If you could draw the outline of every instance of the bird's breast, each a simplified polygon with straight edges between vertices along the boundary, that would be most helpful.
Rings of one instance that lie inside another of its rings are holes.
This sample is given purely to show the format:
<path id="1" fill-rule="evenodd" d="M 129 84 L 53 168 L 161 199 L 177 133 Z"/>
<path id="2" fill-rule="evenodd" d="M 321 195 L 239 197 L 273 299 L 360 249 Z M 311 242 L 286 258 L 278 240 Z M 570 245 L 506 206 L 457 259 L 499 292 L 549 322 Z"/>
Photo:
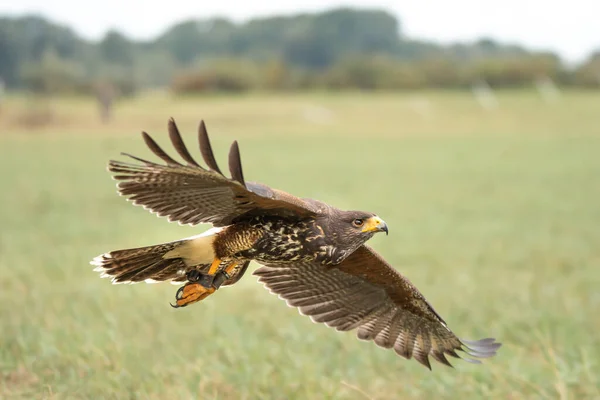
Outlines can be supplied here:
<path id="1" fill-rule="evenodd" d="M 262 233 L 262 237 L 248 254 L 250 256 L 257 261 L 262 262 L 291 262 L 309 259 L 313 256 L 314 240 L 315 234 L 311 223 L 304 221 L 291 221 L 283 219 L 274 218 L 266 219 L 257 218 L 250 224 L 255 228 L 260 229 Z"/>

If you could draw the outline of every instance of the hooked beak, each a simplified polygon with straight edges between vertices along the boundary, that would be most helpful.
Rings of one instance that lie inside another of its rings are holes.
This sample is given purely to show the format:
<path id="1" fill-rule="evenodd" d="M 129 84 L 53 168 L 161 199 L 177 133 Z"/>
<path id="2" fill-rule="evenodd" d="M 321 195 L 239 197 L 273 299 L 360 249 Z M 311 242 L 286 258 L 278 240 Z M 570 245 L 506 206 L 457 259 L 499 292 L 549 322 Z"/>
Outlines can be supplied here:
<path id="1" fill-rule="evenodd" d="M 388 228 L 386 223 L 381 219 L 377 216 L 373 216 L 366 221 L 364 226 L 362 230 L 363 233 L 370 232 L 384 232 L 388 235 Z"/>

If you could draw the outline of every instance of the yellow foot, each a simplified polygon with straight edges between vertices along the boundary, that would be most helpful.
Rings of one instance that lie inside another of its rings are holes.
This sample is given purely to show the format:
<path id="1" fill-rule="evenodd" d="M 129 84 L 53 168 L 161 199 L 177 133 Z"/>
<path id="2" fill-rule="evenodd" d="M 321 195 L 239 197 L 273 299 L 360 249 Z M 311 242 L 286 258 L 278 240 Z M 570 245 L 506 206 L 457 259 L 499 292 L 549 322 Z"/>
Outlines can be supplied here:
<path id="1" fill-rule="evenodd" d="M 176 296 L 176 305 L 171 304 L 172 307 L 177 308 L 184 307 L 190 304 L 201 301 L 216 291 L 215 287 L 206 288 L 200 284 L 196 283 L 189 283 L 184 286 L 178 289 Z"/>

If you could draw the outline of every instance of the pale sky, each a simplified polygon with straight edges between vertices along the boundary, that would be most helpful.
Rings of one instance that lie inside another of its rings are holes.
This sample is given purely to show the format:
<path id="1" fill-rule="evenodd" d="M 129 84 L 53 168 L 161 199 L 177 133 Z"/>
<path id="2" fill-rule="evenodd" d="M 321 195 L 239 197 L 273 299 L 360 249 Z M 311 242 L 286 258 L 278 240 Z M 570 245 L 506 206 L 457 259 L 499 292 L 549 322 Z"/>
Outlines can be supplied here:
<path id="1" fill-rule="evenodd" d="M 600 0 L 496 0 L 407 0 L 403 1 L 353 0 L 346 1 L 324 0 L 264 0 L 260 1 L 222 0 L 213 1 L 191 0 L 146 1 L 134 0 L 104 0 L 89 2 L 78 0 L 0 0 L 0 15 L 18 15 L 34 12 L 71 27 L 85 38 L 100 39 L 108 29 L 115 28 L 133 38 L 150 38 L 161 33 L 174 23 L 185 19 L 223 16 L 238 22 L 255 17 L 316 11 L 341 6 L 385 9 L 401 19 L 404 33 L 410 37 L 435 40 L 443 43 L 474 40 L 484 36 L 505 42 L 517 43 L 535 49 L 546 49 L 558 52 L 566 61 L 575 62 L 583 60 L 591 52 L 600 48 Z"/>

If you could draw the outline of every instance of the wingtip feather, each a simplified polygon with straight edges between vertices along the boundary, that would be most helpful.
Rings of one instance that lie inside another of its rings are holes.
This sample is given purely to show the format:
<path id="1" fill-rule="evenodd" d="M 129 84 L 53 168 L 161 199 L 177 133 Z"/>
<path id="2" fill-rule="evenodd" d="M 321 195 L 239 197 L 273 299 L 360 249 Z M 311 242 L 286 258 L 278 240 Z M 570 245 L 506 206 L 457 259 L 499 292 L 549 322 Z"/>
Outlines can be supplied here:
<path id="1" fill-rule="evenodd" d="M 142 134 L 144 141 L 148 147 L 153 153 L 164 161 L 169 165 L 173 165 L 182 166 L 182 164 L 178 162 L 169 156 L 157 143 L 149 134 L 142 130 Z"/>
<path id="2" fill-rule="evenodd" d="M 205 162 L 211 170 L 223 175 L 216 161 L 208 135 L 205 122 L 201 119 L 198 130 L 198 136 L 200 151 L 203 158 Z"/>
<path id="3" fill-rule="evenodd" d="M 184 142 L 177 126 L 174 119 L 171 117 L 168 122 L 168 133 L 171 141 L 175 149 L 178 153 L 188 164 L 197 167 L 201 167 L 193 158 L 189 152 Z"/>
<path id="4" fill-rule="evenodd" d="M 237 140 L 234 140 L 230 148 L 229 157 L 229 167 L 232 178 L 244 186 L 245 186 L 245 182 L 243 172 L 239 147 Z"/>

